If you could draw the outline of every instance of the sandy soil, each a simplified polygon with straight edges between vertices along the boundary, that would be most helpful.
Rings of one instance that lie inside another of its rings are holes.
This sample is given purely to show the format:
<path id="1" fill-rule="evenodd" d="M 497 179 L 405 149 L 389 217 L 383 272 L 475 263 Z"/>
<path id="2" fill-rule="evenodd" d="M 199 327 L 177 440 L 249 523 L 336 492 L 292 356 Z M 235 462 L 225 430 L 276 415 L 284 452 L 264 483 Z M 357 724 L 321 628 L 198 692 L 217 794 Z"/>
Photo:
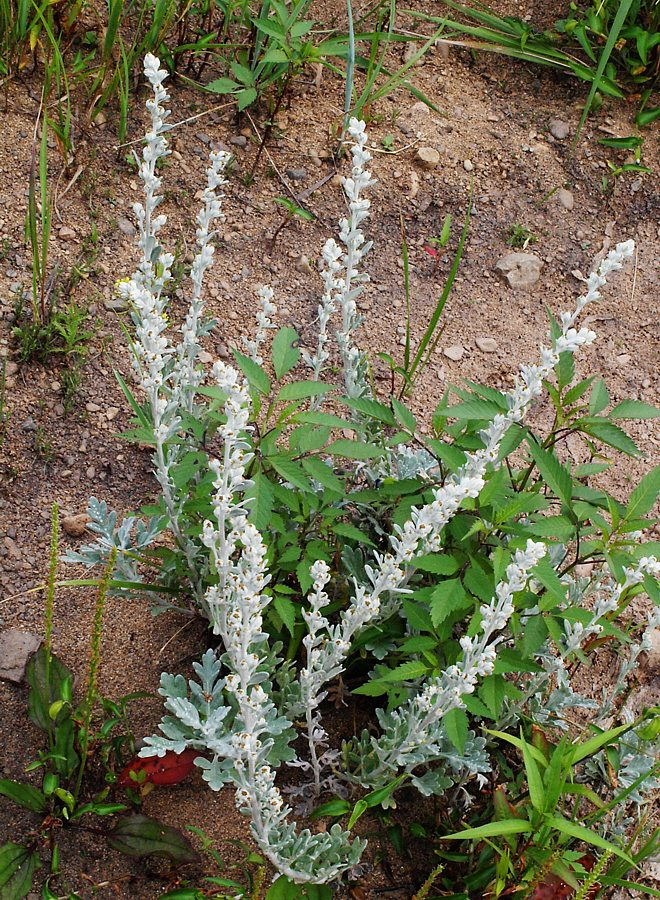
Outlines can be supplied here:
<path id="1" fill-rule="evenodd" d="M 418 339 L 434 306 L 450 261 L 444 256 L 438 270 L 422 246 L 438 233 L 447 212 L 454 216 L 454 245 L 473 189 L 473 213 L 467 252 L 444 316 L 445 328 L 435 359 L 423 375 L 417 393 L 420 415 L 431 410 L 448 385 L 468 377 L 496 387 L 507 385 L 518 362 L 533 361 L 546 333 L 546 305 L 556 312 L 570 307 L 581 285 L 572 272 L 588 273 L 595 257 L 615 241 L 633 237 L 639 246 L 635 269 L 618 278 L 588 320 L 599 341 L 579 358 L 582 373 L 605 373 L 613 399 L 657 400 L 657 299 L 660 195 L 657 175 L 621 177 L 604 193 L 600 186 L 608 161 L 620 155 L 598 144 L 598 137 L 634 134 L 634 104 L 608 103 L 589 121 L 575 151 L 570 147 L 586 92 L 584 85 L 492 56 L 473 59 L 462 51 L 437 49 L 414 69 L 414 81 L 443 112 L 438 116 L 401 91 L 376 104 L 368 128 L 374 148 L 371 236 L 376 244 L 367 266 L 373 280 L 359 303 L 365 318 L 363 341 L 370 350 L 401 354 L 400 337 L 405 321 L 400 239 L 402 218 L 410 247 L 414 334 Z M 88 271 L 70 298 L 88 309 L 96 333 L 73 411 L 64 413 L 58 363 L 17 365 L 11 332 L 17 287 L 30 283 L 29 254 L 22 239 L 32 134 L 39 90 L 29 78 L 9 84 L 0 145 L 0 353 L 8 358 L 5 409 L 10 419 L 0 453 L 0 625 L 42 633 L 42 597 L 31 589 L 42 582 L 47 568 L 50 506 L 57 499 L 63 515 L 83 512 L 90 494 L 126 513 L 156 496 L 147 454 L 117 437 L 131 417 L 112 371 L 130 372 L 121 318 L 111 307 L 115 280 L 131 273 L 136 257 L 130 224 L 137 187 L 135 173 L 116 149 L 113 110 L 102 125 L 92 126 L 78 110 L 75 163 L 64 173 L 55 150 L 50 155 L 50 177 L 58 186 L 57 217 L 50 250 L 51 264 L 66 272 L 76 261 L 94 226 L 98 234 Z M 182 234 L 181 255 L 187 259 L 194 236 L 192 224 L 209 145 L 231 148 L 237 160 L 224 205 L 225 221 L 208 292 L 209 311 L 221 322 L 206 348 L 215 357 L 252 331 L 255 289 L 265 282 L 273 286 L 282 324 L 294 324 L 309 343 L 320 286 L 315 263 L 342 210 L 342 196 L 332 155 L 334 130 L 341 117 L 343 85 L 326 74 L 320 87 L 300 86 L 249 186 L 242 180 L 256 156 L 257 138 L 247 118 L 238 123 L 229 109 L 215 110 L 175 130 L 173 155 L 165 174 L 167 225 L 163 238 L 173 246 Z M 146 603 L 108 602 L 100 683 L 104 694 L 116 697 L 137 690 L 155 690 L 160 671 L 183 671 L 206 643 L 204 628 L 171 613 L 153 619 Z M 126 861 L 90 836 L 76 833 L 62 846 L 73 889 L 88 898 L 96 882 L 99 896 L 156 898 L 169 884 L 165 865 Z M 225 841 L 249 835 L 228 791 L 213 796 L 199 781 L 152 793 L 144 811 L 174 825 L 193 824 L 206 830 L 226 858 L 239 858 L 242 852 Z M 26 688 L 0 682 L 0 766 L 4 777 L 19 778 L 39 741 L 25 714 Z M 84 679 L 94 592 L 61 589 L 56 602 L 55 650 Z M 529 291 L 514 291 L 495 273 L 495 262 L 508 251 L 504 237 L 514 223 L 528 227 L 539 238 L 529 249 L 544 261 L 540 279 Z M 385 847 L 390 874 L 372 853 L 374 872 L 362 891 L 409 897 L 422 879 L 421 867 L 399 859 Z M 658 432 L 642 421 L 629 427 L 646 458 L 622 461 L 608 477 L 608 486 L 623 498 L 658 454 Z M 270 240 L 281 218 L 273 198 L 302 191 L 316 222 L 291 224 Z M 172 87 L 175 120 L 212 108 L 209 99 L 178 84 Z M 151 732 L 161 713 L 158 700 L 145 700 L 133 706 L 132 721 L 137 736 Z M 24 821 L 12 805 L 0 800 L 0 842 L 10 838 Z M 137 140 L 144 128 L 143 94 L 131 104 L 130 137 Z M 441 162 L 431 172 L 419 167 L 415 155 L 422 146 L 438 150 Z M 659 170 L 657 135 L 645 134 L 644 164 Z M 550 131 L 555 118 L 569 125 L 568 137 L 557 140 Z M 474 341 L 485 336 L 496 340 L 494 352 L 482 352 Z M 178 313 L 185 307 L 185 284 L 173 301 Z M 571 192 L 572 210 L 559 201 L 559 188 Z M 461 358 L 453 361 L 442 351 L 461 346 Z M 69 190 L 64 190 L 79 165 L 82 172 Z M 61 577 L 76 577 L 76 570 L 62 567 Z M 80 542 L 64 536 L 62 550 Z"/>

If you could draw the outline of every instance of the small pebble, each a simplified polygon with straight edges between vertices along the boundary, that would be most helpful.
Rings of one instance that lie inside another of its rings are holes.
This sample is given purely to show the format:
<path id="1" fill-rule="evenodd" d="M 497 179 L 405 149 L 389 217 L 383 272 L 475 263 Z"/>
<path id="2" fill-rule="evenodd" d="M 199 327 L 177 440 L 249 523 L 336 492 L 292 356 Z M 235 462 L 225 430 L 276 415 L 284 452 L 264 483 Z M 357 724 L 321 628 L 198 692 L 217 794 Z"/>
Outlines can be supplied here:
<path id="1" fill-rule="evenodd" d="M 445 348 L 443 352 L 444 355 L 451 360 L 456 361 L 460 360 L 464 354 L 464 348 L 459 345 L 452 345 L 452 346 Z"/>
<path id="2" fill-rule="evenodd" d="M 136 233 L 136 229 L 132 222 L 128 219 L 124 217 L 120 217 L 117 221 L 118 228 L 123 234 L 129 237 L 134 237 Z"/>
<path id="3" fill-rule="evenodd" d="M 552 119 L 549 124 L 549 130 L 553 137 L 558 140 L 564 140 L 570 132 L 570 126 L 562 120 L 558 119 Z"/>
<path id="4" fill-rule="evenodd" d="M 557 193 L 557 198 L 560 205 L 564 208 L 571 211 L 574 207 L 574 197 L 571 191 L 561 188 Z"/>
<path id="5" fill-rule="evenodd" d="M 58 232 L 59 237 L 64 240 L 76 240 L 76 232 L 71 228 L 66 226 L 62 226 Z"/>
<path id="6" fill-rule="evenodd" d="M 243 135 L 234 135 L 229 138 L 229 143 L 237 147 L 241 148 L 245 148 L 247 145 L 247 137 Z"/>
<path id="7" fill-rule="evenodd" d="M 464 166 L 465 171 L 469 172 L 473 171 L 474 167 L 474 165 L 470 159 L 466 159 L 463 163 L 463 168 Z"/>
<path id="8" fill-rule="evenodd" d="M 111 406 L 107 408 L 105 415 L 108 421 L 112 421 L 116 418 L 120 411 L 118 407 Z"/>
<path id="9" fill-rule="evenodd" d="M 478 349 L 485 353 L 493 353 L 497 351 L 498 347 L 497 342 L 493 338 L 489 337 L 478 337 L 475 339 L 475 343 Z"/>
<path id="10" fill-rule="evenodd" d="M 307 177 L 307 173 L 305 169 L 301 168 L 299 169 L 287 169 L 285 174 L 289 179 L 296 181 L 304 181 Z"/>
<path id="11" fill-rule="evenodd" d="M 418 164 L 423 168 L 430 171 L 436 168 L 440 161 L 440 154 L 436 149 L 429 147 L 422 147 L 417 150 L 415 158 Z"/>
<path id="12" fill-rule="evenodd" d="M 89 518 L 86 513 L 82 513 L 71 516 L 64 517 L 61 522 L 62 528 L 67 535 L 74 538 L 79 538 L 85 535 Z"/>

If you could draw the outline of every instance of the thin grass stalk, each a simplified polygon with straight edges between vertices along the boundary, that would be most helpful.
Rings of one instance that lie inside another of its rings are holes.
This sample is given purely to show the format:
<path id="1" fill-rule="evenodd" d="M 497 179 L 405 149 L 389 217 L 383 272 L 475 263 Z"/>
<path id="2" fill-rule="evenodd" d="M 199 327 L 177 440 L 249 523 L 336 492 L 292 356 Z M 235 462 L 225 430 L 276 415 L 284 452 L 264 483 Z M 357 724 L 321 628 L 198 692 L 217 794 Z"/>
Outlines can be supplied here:
<path id="1" fill-rule="evenodd" d="M 404 281 L 404 290 L 406 309 L 406 326 L 404 356 L 404 367 L 407 377 L 409 372 L 411 345 L 411 318 L 410 295 L 409 266 L 409 257 L 403 215 L 400 215 L 400 222 L 402 242 L 403 275 Z"/>
<path id="2" fill-rule="evenodd" d="M 468 231 L 471 214 L 473 192 L 471 188 L 468 203 L 468 207 L 464 224 L 451 268 L 441 294 L 415 356 L 408 374 L 410 379 L 410 389 L 414 383 L 415 376 L 419 367 L 420 372 L 426 367 L 439 339 L 439 334 L 433 339 L 441 316 L 454 283 L 463 254 Z"/>
<path id="3" fill-rule="evenodd" d="M 593 78 L 588 96 L 578 125 L 572 147 L 575 147 L 598 90 L 607 64 L 618 39 L 631 7 L 633 0 L 620 0 L 619 6 L 605 45 L 601 53 L 596 72 Z"/>
<path id="4" fill-rule="evenodd" d="M 103 630 L 103 615 L 108 592 L 116 560 L 117 548 L 113 547 L 110 554 L 98 588 L 90 647 L 90 662 L 86 694 L 83 704 L 83 720 L 80 727 L 80 751 L 81 759 L 78 771 L 74 793 L 76 803 L 79 796 L 87 760 L 89 741 L 89 733 L 93 709 L 97 698 L 98 673 L 101 657 L 101 645 Z"/>
<path id="5" fill-rule="evenodd" d="M 55 501 L 51 508 L 51 532 L 48 576 L 46 586 L 45 606 L 44 639 L 45 658 L 44 663 L 44 685 L 45 695 L 49 704 L 51 698 L 50 675 L 52 652 L 52 636 L 55 598 L 59 540 L 59 506 Z M 47 716 L 49 743 L 52 749 L 54 742 L 53 723 L 50 716 Z"/>
<path id="6" fill-rule="evenodd" d="M 355 39 L 353 13 L 351 0 L 346 0 L 347 9 L 348 31 L 348 52 L 346 64 L 344 101 L 344 117 L 342 130 L 341 141 L 343 142 L 347 129 L 350 116 L 351 104 L 353 94 L 355 67 Z"/>

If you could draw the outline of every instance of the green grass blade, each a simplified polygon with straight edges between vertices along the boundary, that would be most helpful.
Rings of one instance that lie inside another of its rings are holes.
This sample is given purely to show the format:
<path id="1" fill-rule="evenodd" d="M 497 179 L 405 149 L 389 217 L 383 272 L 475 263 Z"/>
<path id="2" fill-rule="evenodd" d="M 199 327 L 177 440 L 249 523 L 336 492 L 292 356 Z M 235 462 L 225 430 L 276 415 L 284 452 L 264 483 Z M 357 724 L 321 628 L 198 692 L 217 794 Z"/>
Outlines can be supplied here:
<path id="1" fill-rule="evenodd" d="M 620 0 L 620 4 L 610 30 L 607 41 L 601 53 L 597 68 L 591 86 L 576 132 L 573 144 L 575 146 L 590 110 L 595 96 L 600 86 L 607 63 L 616 44 L 632 4 L 633 0 Z"/>

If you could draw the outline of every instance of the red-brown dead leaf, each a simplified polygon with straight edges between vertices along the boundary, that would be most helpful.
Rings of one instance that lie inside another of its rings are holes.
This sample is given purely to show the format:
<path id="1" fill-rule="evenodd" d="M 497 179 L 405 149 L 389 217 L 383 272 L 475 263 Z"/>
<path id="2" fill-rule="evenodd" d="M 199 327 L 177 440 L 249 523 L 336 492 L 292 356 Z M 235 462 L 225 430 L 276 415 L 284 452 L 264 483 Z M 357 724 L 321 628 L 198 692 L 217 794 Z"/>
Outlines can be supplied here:
<path id="1" fill-rule="evenodd" d="M 165 757 L 136 758 L 123 769 L 118 779 L 118 784 L 123 787 L 135 787 L 141 784 L 150 783 L 156 785 L 169 785 L 176 784 L 184 780 L 192 771 L 194 767 L 194 761 L 200 754 L 194 750 L 187 750 L 179 754 L 170 751 L 166 752 Z M 139 777 L 141 773 L 145 773 L 143 779 Z"/>

